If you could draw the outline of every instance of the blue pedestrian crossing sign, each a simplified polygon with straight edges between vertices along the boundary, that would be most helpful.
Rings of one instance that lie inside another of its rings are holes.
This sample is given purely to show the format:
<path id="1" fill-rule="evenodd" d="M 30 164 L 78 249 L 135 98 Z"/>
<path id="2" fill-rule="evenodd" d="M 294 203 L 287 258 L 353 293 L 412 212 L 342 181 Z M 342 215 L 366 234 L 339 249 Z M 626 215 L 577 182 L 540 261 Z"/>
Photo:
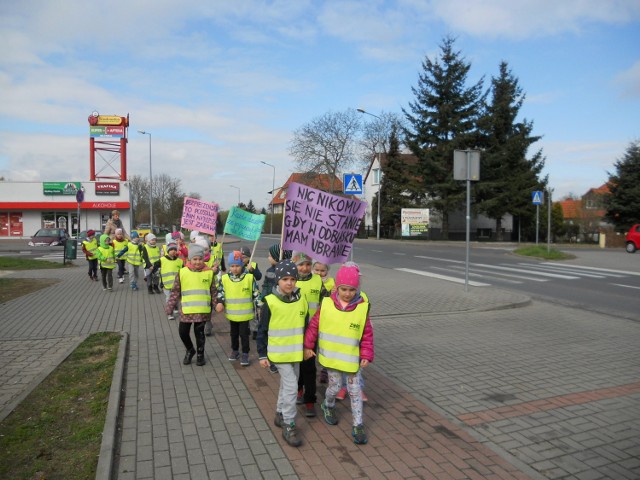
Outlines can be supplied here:
<path id="1" fill-rule="evenodd" d="M 541 191 L 533 191 L 532 194 L 532 203 L 535 205 L 539 205 L 543 204 L 544 198 L 543 192 Z"/>
<path id="2" fill-rule="evenodd" d="M 360 195 L 363 194 L 363 180 L 361 174 L 343 174 L 343 193 L 346 194 Z"/>

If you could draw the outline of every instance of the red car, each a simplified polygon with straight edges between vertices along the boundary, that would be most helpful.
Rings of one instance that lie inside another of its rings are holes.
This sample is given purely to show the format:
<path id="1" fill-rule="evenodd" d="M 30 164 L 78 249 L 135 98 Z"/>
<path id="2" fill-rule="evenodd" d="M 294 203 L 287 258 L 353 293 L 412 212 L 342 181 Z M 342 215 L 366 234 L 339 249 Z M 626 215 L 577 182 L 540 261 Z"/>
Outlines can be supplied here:
<path id="1" fill-rule="evenodd" d="M 70 237 L 64 228 L 47 228 L 38 230 L 29 242 L 29 246 L 35 247 L 44 246 L 60 246 L 64 245 L 64 241 Z"/>
<path id="2" fill-rule="evenodd" d="M 640 223 L 632 226 L 628 233 L 626 235 L 626 251 L 629 253 L 633 253 L 640 248 Z"/>

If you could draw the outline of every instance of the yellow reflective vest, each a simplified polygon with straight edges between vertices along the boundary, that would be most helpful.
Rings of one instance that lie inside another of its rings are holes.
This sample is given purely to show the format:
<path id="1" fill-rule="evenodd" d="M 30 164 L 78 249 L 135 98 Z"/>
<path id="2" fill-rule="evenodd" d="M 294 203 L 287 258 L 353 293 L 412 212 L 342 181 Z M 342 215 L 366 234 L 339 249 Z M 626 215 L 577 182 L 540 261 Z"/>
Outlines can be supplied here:
<path id="1" fill-rule="evenodd" d="M 129 241 L 123 238 L 123 240 L 119 241 L 114 238 L 112 241 L 112 244 L 114 248 L 116 255 L 118 255 L 124 248 L 128 246 Z"/>
<path id="2" fill-rule="evenodd" d="M 152 246 L 145 244 L 144 247 L 147 251 L 147 255 L 151 264 L 152 265 L 160 259 L 160 250 L 158 246 Z"/>
<path id="3" fill-rule="evenodd" d="M 309 309 L 309 315 L 311 319 L 319 307 L 320 298 L 320 294 L 323 284 L 322 279 L 318 274 L 313 274 L 309 280 L 299 280 L 295 285 L 300 289 L 301 293 L 307 301 Z"/>
<path id="4" fill-rule="evenodd" d="M 85 240 L 82 242 L 85 249 L 89 255 L 87 260 L 93 260 L 97 258 L 96 252 L 98 248 L 98 243 L 95 237 L 90 242 L 89 240 Z"/>
<path id="5" fill-rule="evenodd" d="M 216 261 L 218 265 L 220 265 L 224 255 L 223 252 L 222 245 L 218 243 L 217 243 L 212 246 L 211 247 L 211 256 L 215 263 Z"/>
<path id="6" fill-rule="evenodd" d="M 100 268 L 114 269 L 116 265 L 115 250 L 110 246 L 106 248 L 102 247 L 98 247 L 99 256 L 99 260 Z"/>
<path id="7" fill-rule="evenodd" d="M 127 247 L 126 259 L 129 264 L 136 266 L 142 265 L 142 255 L 139 249 L 140 245 L 136 243 L 130 242 Z"/>
<path id="8" fill-rule="evenodd" d="M 200 271 L 192 271 L 188 268 L 181 268 L 179 272 L 181 287 L 181 297 L 182 311 L 184 314 L 211 313 L 211 296 L 210 291 L 214 276 L 212 270 L 208 269 Z"/>
<path id="9" fill-rule="evenodd" d="M 231 321 L 241 322 L 250 320 L 254 318 L 254 306 L 252 294 L 253 292 L 254 276 L 251 274 L 244 274 L 244 277 L 238 281 L 233 281 L 228 274 L 224 274 L 221 280 L 224 291 L 226 317 Z"/>
<path id="10" fill-rule="evenodd" d="M 319 319 L 318 332 L 318 360 L 323 367 L 349 373 L 355 373 L 359 370 L 360 358 L 360 345 L 367 317 L 369 306 L 367 302 L 360 302 L 353 311 L 342 311 L 335 307 L 333 299 L 325 298 L 322 302 Z"/>
<path id="11" fill-rule="evenodd" d="M 183 260 L 179 258 L 172 259 L 165 257 L 160 258 L 161 266 L 161 271 L 160 275 L 165 290 L 171 290 L 175 282 L 176 275 L 179 272 L 183 265 Z"/>
<path id="12" fill-rule="evenodd" d="M 288 303 L 281 300 L 275 295 L 271 294 L 264 297 L 270 309 L 270 316 L 268 333 L 267 354 L 269 361 L 276 363 L 286 363 L 301 362 L 303 358 L 304 331 L 306 318 L 308 314 L 308 305 L 303 295 L 298 301 Z"/>

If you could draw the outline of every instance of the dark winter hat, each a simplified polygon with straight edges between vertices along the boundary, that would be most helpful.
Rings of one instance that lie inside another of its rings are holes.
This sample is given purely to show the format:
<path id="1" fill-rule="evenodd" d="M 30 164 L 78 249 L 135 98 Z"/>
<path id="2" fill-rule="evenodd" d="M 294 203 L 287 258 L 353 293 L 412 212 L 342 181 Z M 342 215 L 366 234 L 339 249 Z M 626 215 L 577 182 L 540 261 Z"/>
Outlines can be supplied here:
<path id="1" fill-rule="evenodd" d="M 175 243 L 171 243 L 173 244 L 168 245 L 167 249 L 167 253 L 168 252 L 172 250 L 178 251 L 178 247 Z"/>
<path id="2" fill-rule="evenodd" d="M 272 258 L 277 261 L 281 260 L 280 259 L 280 250 L 281 248 L 280 243 L 279 243 L 272 245 L 269 249 L 269 253 Z M 291 250 L 284 250 L 283 255 L 283 259 L 290 259 L 292 254 Z"/>
<path id="3" fill-rule="evenodd" d="M 91 237 L 95 235 L 96 232 L 93 230 L 88 230 L 87 233 L 87 237 Z"/>
<path id="4" fill-rule="evenodd" d="M 288 277 L 292 277 L 298 281 L 298 271 L 296 265 L 292 261 L 287 259 L 280 262 L 275 266 L 275 274 L 276 282 L 283 278 Z"/>
<path id="5" fill-rule="evenodd" d="M 251 251 L 248 246 L 243 246 L 240 251 L 242 256 L 251 257 Z"/>

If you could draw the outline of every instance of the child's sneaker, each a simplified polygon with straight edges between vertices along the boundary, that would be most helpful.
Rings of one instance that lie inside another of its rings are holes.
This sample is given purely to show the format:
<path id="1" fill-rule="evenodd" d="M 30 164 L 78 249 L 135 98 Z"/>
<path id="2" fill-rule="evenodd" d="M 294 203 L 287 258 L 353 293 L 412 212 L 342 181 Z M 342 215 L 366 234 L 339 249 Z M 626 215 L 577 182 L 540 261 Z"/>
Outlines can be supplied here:
<path id="1" fill-rule="evenodd" d="M 276 414 L 274 420 L 274 425 L 279 428 L 282 428 L 284 424 L 284 421 L 283 416 L 281 412 L 276 412 Z"/>
<path id="2" fill-rule="evenodd" d="M 271 364 L 269 368 L 270 373 L 273 374 L 277 374 L 278 372 L 278 370 L 275 364 Z"/>
<path id="3" fill-rule="evenodd" d="M 172 315 L 168 315 L 167 319 L 171 321 L 175 320 L 175 317 Z"/>
<path id="4" fill-rule="evenodd" d="M 303 395 L 303 391 L 302 389 L 298 391 L 296 400 L 296 404 L 299 405 L 303 404 L 304 402 Z"/>
<path id="5" fill-rule="evenodd" d="M 241 357 L 241 363 L 240 361 L 241 366 L 248 366 L 250 363 L 249 358 L 249 354 L 247 353 L 243 353 Z"/>
<path id="6" fill-rule="evenodd" d="M 328 383 L 328 373 L 326 369 L 324 368 L 323 368 L 320 373 L 320 378 L 319 380 L 321 384 L 325 384 Z"/>
<path id="7" fill-rule="evenodd" d="M 327 424 L 332 425 L 337 425 L 338 423 L 338 419 L 335 413 L 335 407 L 329 407 L 326 405 L 326 401 L 321 402 L 321 409 L 323 413 L 324 418 Z"/>
<path id="8" fill-rule="evenodd" d="M 305 417 L 316 417 L 316 411 L 315 404 L 313 403 L 307 403 L 305 406 Z"/>
<path id="9" fill-rule="evenodd" d="M 362 402 L 368 402 L 368 398 L 364 392 L 365 391 L 361 391 L 361 396 Z"/>
<path id="10" fill-rule="evenodd" d="M 352 427 L 352 435 L 354 439 L 354 443 L 357 444 L 366 444 L 368 441 L 364 426 L 362 424 L 357 426 Z"/>
<path id="11" fill-rule="evenodd" d="M 287 443 L 291 446 L 296 447 L 300 446 L 303 442 L 297 436 L 297 431 L 294 423 L 293 422 L 289 425 L 285 425 L 283 428 L 283 437 Z"/>
<path id="12" fill-rule="evenodd" d="M 342 387 L 336 395 L 336 400 L 344 400 L 347 394 L 347 390 L 346 387 Z"/>
<path id="13" fill-rule="evenodd" d="M 122 284 L 123 282 L 124 284 L 124 277 L 123 279 L 122 277 L 118 279 L 118 282 Z"/>
<path id="14" fill-rule="evenodd" d="M 240 358 L 240 354 L 239 351 L 232 351 L 229 355 L 228 360 L 231 361 L 235 361 L 239 359 Z"/>

